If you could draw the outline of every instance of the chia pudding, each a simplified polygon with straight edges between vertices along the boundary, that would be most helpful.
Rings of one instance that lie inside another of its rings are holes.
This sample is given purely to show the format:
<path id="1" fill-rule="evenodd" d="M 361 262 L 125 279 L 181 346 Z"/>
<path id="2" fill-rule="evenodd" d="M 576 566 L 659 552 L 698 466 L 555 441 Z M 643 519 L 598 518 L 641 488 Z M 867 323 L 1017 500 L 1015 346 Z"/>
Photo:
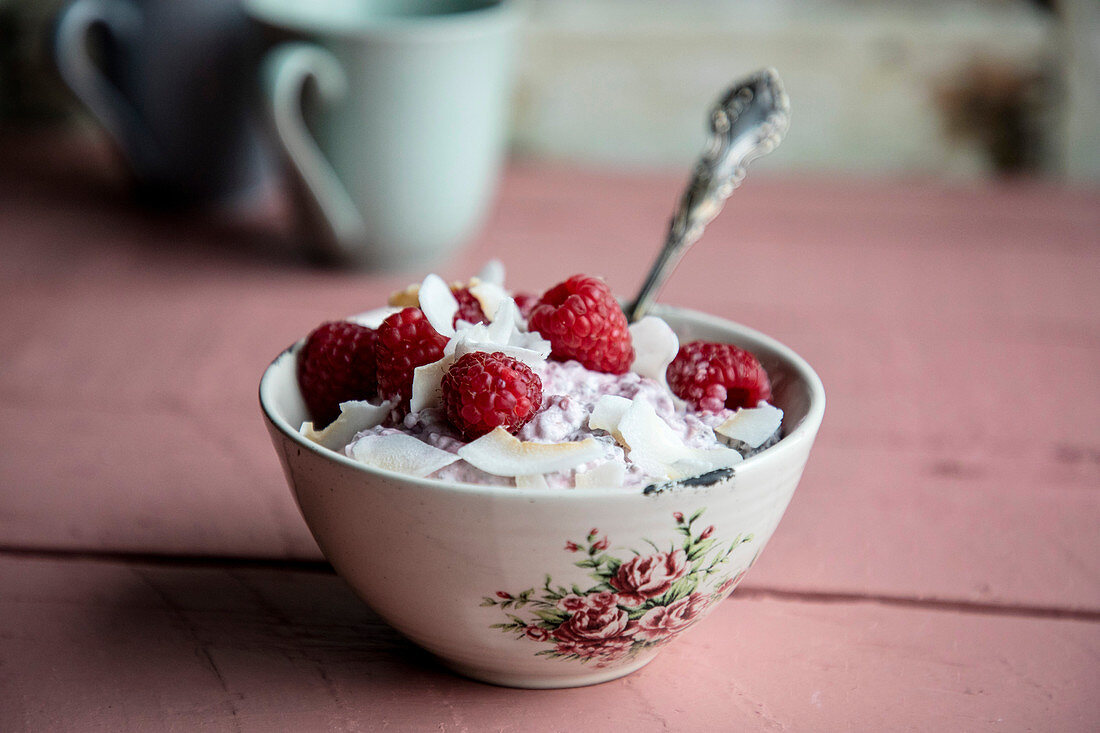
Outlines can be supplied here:
<path id="1" fill-rule="evenodd" d="M 770 384 L 754 356 L 731 345 L 696 342 L 682 345 L 666 323 L 651 315 L 630 326 L 602 281 L 578 275 L 555 288 L 572 287 L 565 299 L 553 288 L 541 297 L 515 296 L 504 290 L 501 275 L 483 274 L 467 283 L 444 286 L 435 275 L 391 298 L 391 305 L 351 320 L 373 333 L 363 341 L 373 344 L 378 386 L 375 393 L 340 401 L 339 416 L 324 428 L 305 422 L 301 432 L 320 444 L 369 465 L 452 482 L 567 490 L 578 488 L 636 491 L 707 475 L 727 476 L 738 462 L 778 441 L 782 412 L 768 403 Z M 404 350 L 416 339 L 427 339 L 420 353 L 394 367 L 391 351 Z M 347 355 L 337 354 L 332 363 L 345 364 Z M 323 345 L 338 352 L 344 342 Z M 339 367 L 332 380 L 347 379 Z"/>

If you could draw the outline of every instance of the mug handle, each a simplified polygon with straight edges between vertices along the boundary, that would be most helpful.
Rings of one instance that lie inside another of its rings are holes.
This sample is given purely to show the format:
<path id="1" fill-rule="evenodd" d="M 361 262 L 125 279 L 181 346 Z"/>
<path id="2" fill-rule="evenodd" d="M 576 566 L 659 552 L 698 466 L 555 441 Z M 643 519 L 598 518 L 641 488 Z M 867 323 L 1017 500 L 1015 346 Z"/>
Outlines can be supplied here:
<path id="1" fill-rule="evenodd" d="M 122 44 L 132 42 L 140 31 L 143 20 L 140 10 L 127 0 L 77 0 L 61 12 L 58 18 L 54 39 L 54 54 L 60 75 L 73 92 L 98 120 L 119 146 L 137 174 L 141 176 L 152 170 L 158 157 L 156 146 L 132 105 L 94 62 L 88 52 L 89 33 L 96 26 L 101 26 Z"/>
<path id="2" fill-rule="evenodd" d="M 352 255 L 365 227 L 358 209 L 306 125 L 302 109 L 304 88 L 307 81 L 314 80 L 323 103 L 330 104 L 338 101 L 347 93 L 347 79 L 341 64 L 331 52 L 315 44 L 294 41 L 282 44 L 268 53 L 264 61 L 262 75 L 268 114 L 280 143 L 330 231 L 332 242 L 343 255 Z"/>

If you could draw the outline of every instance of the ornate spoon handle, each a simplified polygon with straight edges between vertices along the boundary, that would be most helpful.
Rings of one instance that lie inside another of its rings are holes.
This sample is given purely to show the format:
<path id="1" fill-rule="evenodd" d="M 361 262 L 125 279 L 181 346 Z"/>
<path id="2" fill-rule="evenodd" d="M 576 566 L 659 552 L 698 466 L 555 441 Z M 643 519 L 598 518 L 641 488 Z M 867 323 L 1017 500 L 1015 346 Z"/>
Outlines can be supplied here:
<path id="1" fill-rule="evenodd" d="M 685 191 L 673 216 L 666 241 L 635 300 L 627 309 L 629 321 L 636 321 L 646 314 L 659 290 L 688 248 L 700 238 L 704 229 L 720 212 L 726 200 L 743 179 L 748 162 L 769 152 L 779 144 L 789 125 L 789 101 L 775 69 L 767 68 L 733 85 L 722 97 L 709 114 L 711 131 L 707 146 L 696 166 L 689 185 Z"/>

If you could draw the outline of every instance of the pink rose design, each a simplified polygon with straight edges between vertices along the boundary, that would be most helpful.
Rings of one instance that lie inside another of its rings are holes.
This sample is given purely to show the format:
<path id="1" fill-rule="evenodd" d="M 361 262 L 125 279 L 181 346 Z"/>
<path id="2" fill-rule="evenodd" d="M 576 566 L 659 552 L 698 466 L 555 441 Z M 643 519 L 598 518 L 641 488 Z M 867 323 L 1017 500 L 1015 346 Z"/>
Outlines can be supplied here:
<path id="1" fill-rule="evenodd" d="M 731 592 L 738 584 L 745 574 L 746 570 L 742 570 L 735 575 L 735 576 L 728 579 L 719 587 L 715 594 L 718 597 L 722 597 Z"/>
<path id="2" fill-rule="evenodd" d="M 686 554 L 681 548 L 669 553 L 659 553 L 647 556 L 637 556 L 622 564 L 609 582 L 619 593 L 619 601 L 629 606 L 639 606 L 646 600 L 664 594 L 673 583 L 686 575 L 687 568 Z"/>
<path id="3" fill-rule="evenodd" d="M 593 526 L 582 542 L 564 541 L 564 551 L 584 555 L 573 563 L 587 570 L 596 583 L 586 590 L 574 584 L 571 591 L 554 585 L 550 574 L 541 588 L 536 585 L 515 595 L 500 590 L 482 600 L 481 606 L 493 606 L 507 616 L 507 622 L 491 625 L 518 638 L 533 641 L 542 647 L 534 654 L 576 660 L 601 668 L 624 663 L 641 649 L 664 644 L 705 616 L 710 607 L 731 591 L 742 578 L 744 570 L 732 575 L 720 571 L 720 566 L 727 562 L 735 546 L 714 547 L 715 525 L 706 525 L 697 538 L 691 528 L 703 512 L 700 508 L 688 521 L 682 512 L 671 512 L 678 533 L 688 536 L 685 548 L 660 551 L 649 539 L 650 554 L 629 553 L 627 561 L 611 551 L 610 538 L 601 534 L 599 528 Z M 697 566 L 688 560 L 688 549 L 695 553 Z"/>
<path id="4" fill-rule="evenodd" d="M 586 605 L 585 597 L 574 594 L 569 594 L 558 601 L 557 606 L 561 610 L 573 613 L 584 609 Z"/>
<path id="5" fill-rule="evenodd" d="M 602 591 L 595 593 L 591 593 L 586 596 L 588 607 L 600 610 L 606 610 L 617 606 L 619 600 L 618 595 L 609 591 Z"/>
<path id="6" fill-rule="evenodd" d="M 591 607 L 582 609 L 574 613 L 553 632 L 555 639 L 566 642 L 597 642 L 631 635 L 634 625 L 630 622 L 627 612 L 615 606 L 607 608 L 599 608 Z"/>
<path id="7" fill-rule="evenodd" d="M 630 650 L 633 643 L 632 635 L 636 625 L 630 621 L 627 612 L 614 605 L 605 608 L 595 607 L 587 607 L 573 614 L 553 631 L 552 636 L 558 642 L 556 649 L 559 653 L 576 655 L 585 659 L 599 658 L 605 660 L 617 659 Z"/>
<path id="8" fill-rule="evenodd" d="M 568 642 L 559 642 L 554 650 L 563 655 L 575 655 L 583 659 L 597 659 L 601 662 L 596 666 L 603 666 L 607 662 L 614 661 L 623 657 L 629 652 L 634 642 L 630 637 L 616 637 L 616 638 L 598 641 Z"/>
<path id="9" fill-rule="evenodd" d="M 526 636 L 530 639 L 539 642 L 544 642 L 550 640 L 550 631 L 546 629 L 536 626 L 526 626 L 523 630 Z"/>
<path id="10" fill-rule="evenodd" d="M 638 628 L 635 633 L 636 638 L 648 641 L 660 640 L 684 630 L 697 621 L 708 604 L 705 597 L 699 593 L 693 593 L 689 596 L 681 599 L 665 607 L 656 607 L 649 610 L 637 622 Z"/>
<path id="11" fill-rule="evenodd" d="M 574 594 L 569 594 L 558 601 L 557 605 L 559 609 L 573 613 L 587 609 L 592 609 L 603 611 L 616 606 L 618 602 L 618 596 L 608 591 L 595 592 L 582 596 Z"/>
<path id="12" fill-rule="evenodd" d="M 552 633 L 553 639 L 557 641 L 556 652 L 567 655 L 575 655 L 584 659 L 598 659 L 608 661 L 620 658 L 630 650 L 633 644 L 632 635 L 636 625 L 630 621 L 627 612 L 613 605 L 606 608 L 588 607 L 573 614 L 556 629 Z"/>

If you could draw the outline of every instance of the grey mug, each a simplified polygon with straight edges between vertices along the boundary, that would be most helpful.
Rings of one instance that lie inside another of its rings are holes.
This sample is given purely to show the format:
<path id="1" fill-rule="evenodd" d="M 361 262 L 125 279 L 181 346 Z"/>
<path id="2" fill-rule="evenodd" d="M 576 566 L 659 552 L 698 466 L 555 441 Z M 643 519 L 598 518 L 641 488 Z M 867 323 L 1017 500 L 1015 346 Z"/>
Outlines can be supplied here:
<path id="1" fill-rule="evenodd" d="M 262 194 L 273 173 L 272 155 L 265 140 L 256 84 L 262 42 L 237 0 L 76 0 L 62 9 L 57 20 L 54 50 L 55 60 L 65 82 L 116 142 L 143 193 L 159 201 L 237 205 Z"/>

